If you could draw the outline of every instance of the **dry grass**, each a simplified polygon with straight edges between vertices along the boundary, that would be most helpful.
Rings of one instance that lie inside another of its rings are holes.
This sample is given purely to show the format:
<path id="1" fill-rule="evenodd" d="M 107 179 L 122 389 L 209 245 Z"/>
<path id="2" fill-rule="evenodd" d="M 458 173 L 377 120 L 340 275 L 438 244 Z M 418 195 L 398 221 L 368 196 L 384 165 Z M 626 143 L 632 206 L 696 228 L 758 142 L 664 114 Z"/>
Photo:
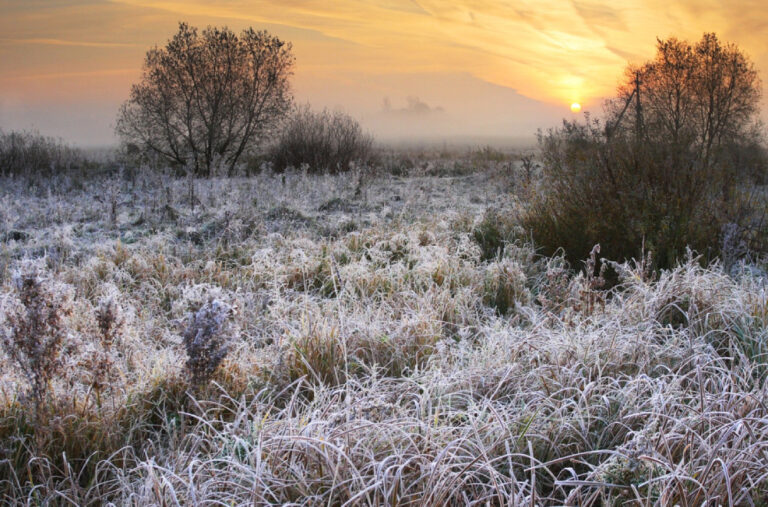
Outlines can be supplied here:
<path id="1" fill-rule="evenodd" d="M 81 185 L 67 179 L 31 187 L 21 180 L 4 180 L 0 186 L 1 326 L 17 298 L 12 273 L 33 266 L 74 293 L 61 372 L 51 379 L 49 409 L 32 421 L 19 394 L 28 389 L 22 373 L 3 354 L 0 386 L 0 499 L 9 504 L 415 505 L 673 505 L 765 505 L 768 500 L 768 355 L 768 285 L 759 268 L 729 277 L 718 266 L 702 269 L 693 259 L 653 280 L 642 265 L 621 265 L 620 285 L 606 292 L 592 277 L 574 272 L 559 258 L 541 258 L 522 243 L 489 248 L 475 232 L 489 227 L 487 208 L 512 217 L 519 205 L 508 193 L 507 169 L 501 163 L 492 171 L 459 177 L 389 176 L 369 180 L 361 193 L 357 179 L 347 176 L 263 175 L 248 179 L 177 181 L 141 173 L 133 180 L 103 179 Z M 191 387 L 186 377 L 183 335 L 188 317 L 212 299 L 238 310 L 229 317 L 228 351 L 206 385 Z M 92 370 L 99 365 L 108 370 L 96 390 Z"/>

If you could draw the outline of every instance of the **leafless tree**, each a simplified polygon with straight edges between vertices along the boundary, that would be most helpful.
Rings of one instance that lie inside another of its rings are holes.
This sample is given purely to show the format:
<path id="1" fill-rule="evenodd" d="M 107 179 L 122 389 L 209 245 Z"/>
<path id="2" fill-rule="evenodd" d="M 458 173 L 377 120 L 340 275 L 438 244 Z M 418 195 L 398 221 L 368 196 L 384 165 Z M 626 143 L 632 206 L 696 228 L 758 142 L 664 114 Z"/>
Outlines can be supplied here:
<path id="1" fill-rule="evenodd" d="M 201 32 L 185 23 L 180 23 L 179 30 L 164 48 L 155 47 L 147 52 L 141 81 L 132 87 L 129 100 L 120 108 L 115 132 L 127 143 L 131 143 L 150 153 L 154 152 L 175 166 L 191 167 L 196 175 L 209 176 L 214 167 L 223 166 L 231 176 L 238 161 L 243 155 L 253 151 L 292 105 L 289 82 L 294 62 L 291 45 L 263 31 L 245 30 L 238 36 L 227 28 L 208 27 Z"/>
<path id="2" fill-rule="evenodd" d="M 655 267 L 672 268 L 685 254 L 688 247 L 710 257 L 717 256 L 718 240 L 727 229 L 728 243 L 744 243 L 757 253 L 765 250 L 764 206 L 752 198 L 751 186 L 765 178 L 767 162 L 758 119 L 761 85 L 758 74 L 748 57 L 735 44 L 721 43 L 715 35 L 707 32 L 698 43 L 691 43 L 673 38 L 658 41 L 655 58 L 640 66 L 629 66 L 616 97 L 607 103 L 606 116 L 602 121 L 587 116 L 587 122 L 564 122 L 563 127 L 539 134 L 544 182 L 526 224 L 536 241 L 551 253 L 562 246 L 573 261 L 586 257 L 594 244 L 600 243 L 607 256 L 618 259 L 641 258 L 644 250 L 653 251 Z"/>
<path id="3" fill-rule="evenodd" d="M 674 38 L 658 40 L 656 57 L 642 66 L 629 66 L 617 98 L 609 104 L 608 128 L 631 133 L 645 142 L 669 145 L 671 153 L 691 158 L 704 167 L 716 162 L 723 149 L 731 143 L 753 138 L 755 117 L 759 111 L 761 85 L 757 70 L 747 56 L 733 44 L 721 42 L 714 33 L 705 33 L 700 41 L 694 44 Z M 621 117 L 626 109 L 626 118 Z"/>

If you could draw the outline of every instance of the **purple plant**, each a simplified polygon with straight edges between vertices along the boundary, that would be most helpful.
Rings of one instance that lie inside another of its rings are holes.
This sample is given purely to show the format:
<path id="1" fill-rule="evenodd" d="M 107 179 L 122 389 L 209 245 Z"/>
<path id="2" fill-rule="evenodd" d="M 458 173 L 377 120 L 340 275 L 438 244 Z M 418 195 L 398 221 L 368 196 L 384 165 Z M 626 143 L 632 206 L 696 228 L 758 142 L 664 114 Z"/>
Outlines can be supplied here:
<path id="1" fill-rule="evenodd" d="M 234 314 L 234 307 L 213 298 L 205 304 L 197 311 L 188 315 L 186 328 L 182 336 L 188 358 L 186 364 L 192 385 L 206 384 L 228 352 L 228 344 L 230 337 L 229 317 Z"/>

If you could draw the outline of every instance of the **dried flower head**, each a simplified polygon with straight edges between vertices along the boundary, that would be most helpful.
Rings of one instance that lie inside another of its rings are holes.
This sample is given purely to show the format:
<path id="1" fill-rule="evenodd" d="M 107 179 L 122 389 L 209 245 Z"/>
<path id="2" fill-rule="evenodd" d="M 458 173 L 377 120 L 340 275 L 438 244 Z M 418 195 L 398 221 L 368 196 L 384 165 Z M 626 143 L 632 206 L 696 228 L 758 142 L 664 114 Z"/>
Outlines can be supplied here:
<path id="1" fill-rule="evenodd" d="M 18 299 L 9 309 L 6 314 L 6 328 L 2 334 L 3 343 L 8 354 L 14 360 L 30 383 L 31 394 L 37 403 L 41 402 L 48 389 L 50 381 L 57 373 L 61 367 L 60 355 L 68 334 L 65 319 L 71 312 L 72 294 L 67 286 L 41 277 L 35 271 L 16 275 L 13 279 Z"/>
<path id="2" fill-rule="evenodd" d="M 215 298 L 207 302 L 196 312 L 192 313 L 188 316 L 186 328 L 182 336 L 188 358 L 186 364 L 192 384 L 199 385 L 206 383 L 228 352 L 228 345 L 231 335 L 229 319 L 235 312 L 235 308 Z"/>

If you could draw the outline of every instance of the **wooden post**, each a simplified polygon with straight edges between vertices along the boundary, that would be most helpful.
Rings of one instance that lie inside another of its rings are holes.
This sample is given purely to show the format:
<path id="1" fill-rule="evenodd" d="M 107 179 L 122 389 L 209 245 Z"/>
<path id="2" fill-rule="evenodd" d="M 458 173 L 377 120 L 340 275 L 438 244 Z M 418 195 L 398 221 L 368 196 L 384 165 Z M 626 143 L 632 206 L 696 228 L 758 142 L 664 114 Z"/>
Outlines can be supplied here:
<path id="1" fill-rule="evenodd" d="M 638 140 L 641 138 L 643 126 L 642 123 L 642 108 L 640 94 L 640 85 L 641 83 L 639 70 L 635 74 L 635 88 L 634 93 L 636 101 L 636 124 L 635 128 L 636 132 L 636 136 Z"/>

